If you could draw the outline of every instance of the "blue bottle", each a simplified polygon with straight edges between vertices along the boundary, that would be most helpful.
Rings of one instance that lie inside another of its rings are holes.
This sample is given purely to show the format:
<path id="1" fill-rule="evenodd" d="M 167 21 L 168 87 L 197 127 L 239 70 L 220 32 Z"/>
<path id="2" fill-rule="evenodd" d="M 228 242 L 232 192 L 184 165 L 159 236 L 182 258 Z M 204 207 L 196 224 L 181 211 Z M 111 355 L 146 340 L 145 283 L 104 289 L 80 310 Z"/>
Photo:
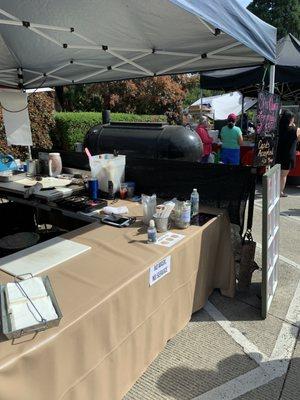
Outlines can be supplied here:
<path id="1" fill-rule="evenodd" d="M 147 231 L 148 237 L 148 243 L 155 243 L 157 240 L 157 231 L 156 229 L 154 220 L 150 220 L 149 226 Z"/>

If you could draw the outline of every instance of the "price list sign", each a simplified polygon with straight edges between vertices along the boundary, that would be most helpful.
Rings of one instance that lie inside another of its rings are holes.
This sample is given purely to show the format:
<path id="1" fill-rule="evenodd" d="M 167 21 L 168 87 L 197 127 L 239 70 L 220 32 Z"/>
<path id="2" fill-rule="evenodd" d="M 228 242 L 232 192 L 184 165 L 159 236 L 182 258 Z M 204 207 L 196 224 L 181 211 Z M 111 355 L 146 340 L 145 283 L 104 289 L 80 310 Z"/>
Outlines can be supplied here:
<path id="1" fill-rule="evenodd" d="M 254 166 L 258 167 L 261 166 L 271 166 L 274 164 L 276 155 L 278 136 L 278 124 L 281 105 L 280 96 L 263 91 L 258 94 L 258 110 L 257 119 L 256 138 L 255 149 Z"/>

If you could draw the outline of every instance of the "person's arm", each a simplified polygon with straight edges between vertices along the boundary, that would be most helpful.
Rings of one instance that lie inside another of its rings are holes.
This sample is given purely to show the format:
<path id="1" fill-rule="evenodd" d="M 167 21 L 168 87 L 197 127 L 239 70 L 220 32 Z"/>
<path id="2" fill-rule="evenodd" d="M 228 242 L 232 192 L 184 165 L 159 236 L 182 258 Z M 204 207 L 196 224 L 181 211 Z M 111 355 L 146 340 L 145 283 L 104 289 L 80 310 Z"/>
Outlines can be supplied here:
<path id="1" fill-rule="evenodd" d="M 300 128 L 297 128 L 296 133 L 298 142 L 299 140 L 300 142 Z"/>
<path id="2" fill-rule="evenodd" d="M 224 132 L 223 128 L 222 128 L 219 134 L 219 138 L 222 142 L 223 140 L 223 132 Z"/>
<path id="3" fill-rule="evenodd" d="M 243 143 L 243 137 L 241 129 L 239 129 L 238 144 L 241 146 Z"/>
<path id="4" fill-rule="evenodd" d="M 238 138 L 238 142 L 240 146 L 243 144 L 243 137 L 241 133 Z"/>

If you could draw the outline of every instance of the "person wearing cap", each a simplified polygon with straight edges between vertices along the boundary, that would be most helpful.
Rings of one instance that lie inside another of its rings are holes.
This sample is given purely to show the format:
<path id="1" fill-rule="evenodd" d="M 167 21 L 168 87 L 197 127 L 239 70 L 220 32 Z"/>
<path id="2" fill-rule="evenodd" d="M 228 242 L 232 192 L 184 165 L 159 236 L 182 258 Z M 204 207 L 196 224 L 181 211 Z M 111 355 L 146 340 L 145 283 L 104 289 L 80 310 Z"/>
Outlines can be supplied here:
<path id="1" fill-rule="evenodd" d="M 200 116 L 198 126 L 196 127 L 196 131 L 200 138 L 203 144 L 203 154 L 202 158 L 201 163 L 208 163 L 208 160 L 209 156 L 212 152 L 212 146 L 213 140 L 209 135 L 207 128 L 208 128 L 208 122 L 207 117 L 203 116 Z"/>
<path id="2" fill-rule="evenodd" d="M 223 127 L 220 134 L 222 143 L 221 157 L 221 161 L 225 164 L 236 165 L 240 165 L 240 147 L 243 142 L 242 132 L 240 128 L 235 125 L 237 120 L 237 116 L 233 113 L 228 115 L 227 121 L 227 125 Z"/>
<path id="3" fill-rule="evenodd" d="M 182 124 L 183 126 L 191 128 L 191 116 L 187 110 L 183 110 L 182 113 Z"/>

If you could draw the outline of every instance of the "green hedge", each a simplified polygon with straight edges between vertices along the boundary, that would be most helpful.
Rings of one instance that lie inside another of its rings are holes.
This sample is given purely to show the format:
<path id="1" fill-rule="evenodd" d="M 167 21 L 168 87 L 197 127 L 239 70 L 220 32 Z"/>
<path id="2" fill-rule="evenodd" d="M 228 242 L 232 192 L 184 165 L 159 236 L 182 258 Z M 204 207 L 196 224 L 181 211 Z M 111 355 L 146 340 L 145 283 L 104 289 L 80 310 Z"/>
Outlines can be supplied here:
<path id="1" fill-rule="evenodd" d="M 54 146 L 66 150 L 73 150 L 75 142 L 82 142 L 86 133 L 91 127 L 101 123 L 102 121 L 102 113 L 92 112 L 57 112 L 55 115 L 56 128 L 51 132 L 51 136 Z M 111 120 L 114 122 L 166 122 L 165 116 L 127 114 L 125 113 L 111 113 Z"/>

